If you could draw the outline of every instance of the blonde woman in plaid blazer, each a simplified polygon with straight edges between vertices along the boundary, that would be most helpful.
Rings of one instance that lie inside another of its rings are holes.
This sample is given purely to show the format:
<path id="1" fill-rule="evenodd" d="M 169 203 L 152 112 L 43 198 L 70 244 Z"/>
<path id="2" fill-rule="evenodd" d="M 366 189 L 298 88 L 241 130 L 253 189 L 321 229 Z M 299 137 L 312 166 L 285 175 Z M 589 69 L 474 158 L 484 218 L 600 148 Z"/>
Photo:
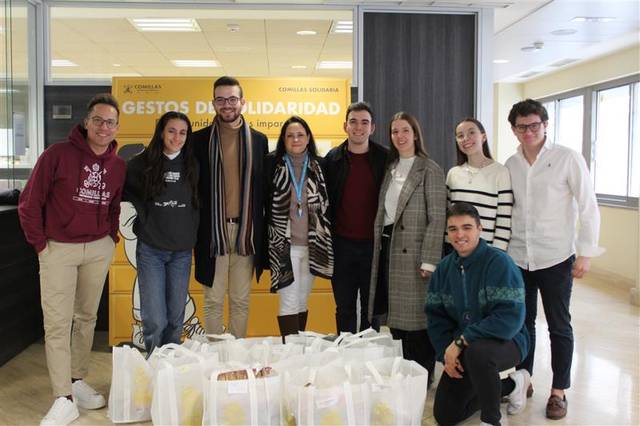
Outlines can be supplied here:
<path id="1" fill-rule="evenodd" d="M 429 384 L 433 381 L 432 376 L 435 364 L 435 353 L 428 336 L 424 306 L 430 277 L 441 257 L 446 209 L 446 189 L 443 171 L 426 153 L 419 124 L 413 116 L 403 112 L 394 114 L 389 127 L 391 141 L 389 163 L 381 188 L 378 208 L 374 229 L 374 248 L 369 305 L 369 317 L 387 314 L 387 324 L 395 339 L 402 339 L 404 357 L 418 362 L 429 370 Z"/>

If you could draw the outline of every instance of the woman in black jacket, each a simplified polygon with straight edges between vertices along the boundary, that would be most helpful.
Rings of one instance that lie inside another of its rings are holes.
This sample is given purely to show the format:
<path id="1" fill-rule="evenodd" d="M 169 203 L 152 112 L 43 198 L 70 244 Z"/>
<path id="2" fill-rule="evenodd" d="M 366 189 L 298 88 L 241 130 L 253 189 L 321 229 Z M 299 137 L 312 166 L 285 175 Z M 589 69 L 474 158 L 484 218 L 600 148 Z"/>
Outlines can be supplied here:
<path id="1" fill-rule="evenodd" d="M 132 229 L 138 238 L 136 252 L 140 305 L 145 346 L 149 355 L 156 347 L 169 343 L 180 343 L 192 260 L 192 249 L 195 244 L 199 219 L 197 186 L 198 180 L 198 165 L 194 158 L 189 140 L 191 125 L 187 116 L 179 112 L 172 111 L 166 113 L 159 119 L 153 136 L 147 148 L 128 162 L 124 197 L 134 205 L 137 215 Z"/>

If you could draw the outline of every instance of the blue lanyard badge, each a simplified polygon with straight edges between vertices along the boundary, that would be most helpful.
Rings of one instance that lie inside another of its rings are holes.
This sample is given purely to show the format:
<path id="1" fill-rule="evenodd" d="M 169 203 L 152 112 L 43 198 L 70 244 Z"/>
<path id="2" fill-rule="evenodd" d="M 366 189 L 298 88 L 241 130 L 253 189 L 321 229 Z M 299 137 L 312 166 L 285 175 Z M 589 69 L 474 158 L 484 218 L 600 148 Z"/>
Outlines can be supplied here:
<path id="1" fill-rule="evenodd" d="M 295 173 L 291 159 L 287 154 L 284 155 L 284 159 L 288 169 L 296 193 L 297 211 L 298 216 L 301 217 L 303 213 L 302 210 L 302 197 L 303 185 L 306 178 L 307 169 L 309 161 L 308 153 L 305 153 L 305 157 L 299 181 L 296 181 L 295 177 Z"/>

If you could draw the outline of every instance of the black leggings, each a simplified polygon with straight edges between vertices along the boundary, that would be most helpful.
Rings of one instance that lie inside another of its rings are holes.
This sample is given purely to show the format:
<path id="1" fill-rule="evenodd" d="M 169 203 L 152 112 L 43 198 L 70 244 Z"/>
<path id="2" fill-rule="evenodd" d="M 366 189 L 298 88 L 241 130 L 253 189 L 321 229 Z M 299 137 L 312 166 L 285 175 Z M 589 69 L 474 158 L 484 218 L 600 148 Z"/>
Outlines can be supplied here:
<path id="1" fill-rule="evenodd" d="M 463 421 L 472 415 L 479 409 L 481 410 L 481 421 L 494 425 L 500 425 L 500 403 L 501 397 L 509 394 L 514 388 L 514 382 L 510 379 L 500 380 L 499 373 L 517 365 L 521 359 L 521 354 L 516 344 L 512 341 L 501 341 L 493 339 L 482 339 L 474 342 L 464 349 L 460 357 L 464 371 L 462 379 L 451 378 L 447 373 L 443 372 L 436 391 L 434 406 L 434 416 L 439 425 L 453 425 Z"/>

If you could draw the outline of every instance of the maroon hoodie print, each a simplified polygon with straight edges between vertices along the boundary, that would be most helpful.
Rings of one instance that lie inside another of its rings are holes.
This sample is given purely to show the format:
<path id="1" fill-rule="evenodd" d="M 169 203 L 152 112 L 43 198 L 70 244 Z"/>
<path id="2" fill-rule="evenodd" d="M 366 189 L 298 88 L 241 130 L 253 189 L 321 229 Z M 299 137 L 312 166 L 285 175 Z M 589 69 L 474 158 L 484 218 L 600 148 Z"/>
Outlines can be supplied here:
<path id="1" fill-rule="evenodd" d="M 78 124 L 70 133 L 66 142 L 54 144 L 40 156 L 20 197 L 18 210 L 21 224 L 28 242 L 33 245 L 38 253 L 44 249 L 48 239 L 63 242 L 72 242 L 77 243 L 95 241 L 109 234 L 116 243 L 122 190 L 125 178 L 126 163 L 116 155 L 117 144 L 115 140 L 111 142 L 104 154 L 96 155 L 90 148 L 86 140 L 86 130 Z"/>

